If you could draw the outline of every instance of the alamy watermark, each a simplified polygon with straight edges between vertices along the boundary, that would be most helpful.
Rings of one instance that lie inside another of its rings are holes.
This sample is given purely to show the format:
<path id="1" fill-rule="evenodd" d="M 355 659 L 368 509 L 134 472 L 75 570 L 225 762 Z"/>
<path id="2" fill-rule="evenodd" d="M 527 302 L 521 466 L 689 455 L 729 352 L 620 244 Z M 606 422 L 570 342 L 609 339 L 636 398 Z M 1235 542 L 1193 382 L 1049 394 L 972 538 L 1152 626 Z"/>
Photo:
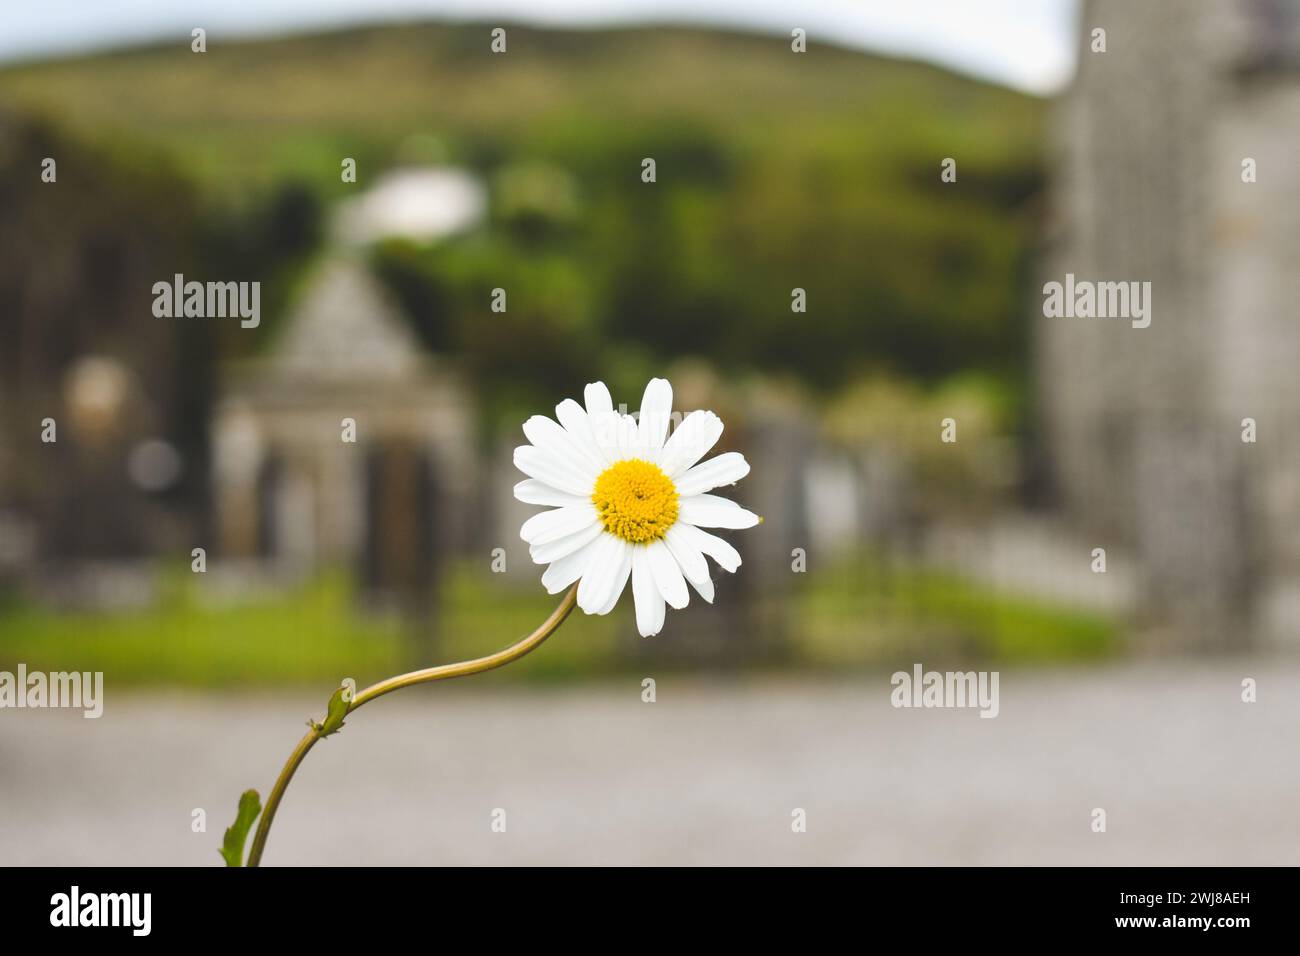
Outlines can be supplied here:
<path id="1" fill-rule="evenodd" d="M 68 893 L 56 893 L 51 898 L 50 925 L 54 927 L 129 927 L 135 937 L 148 936 L 151 931 L 151 892 L 114 893 L 82 893 L 78 885 L 73 885 Z"/>
<path id="2" fill-rule="evenodd" d="M 922 664 L 916 663 L 911 673 L 899 670 L 891 676 L 891 705 L 896 708 L 979 708 L 981 718 L 997 718 L 999 711 L 999 671 L 955 672 L 925 671 Z"/>
<path id="3" fill-rule="evenodd" d="M 103 687 L 103 672 L 52 672 L 28 671 L 25 663 L 18 663 L 16 672 L 0 671 L 0 709 L 11 708 L 19 709 L 62 708 L 82 709 L 84 718 L 93 719 L 102 716 L 104 704 Z"/>
<path id="4" fill-rule="evenodd" d="M 1048 318 L 1130 318 L 1133 329 L 1150 327 L 1152 316 L 1152 283 L 1148 281 L 1110 281 L 1094 282 L 1086 280 L 1076 281 L 1074 273 L 1066 273 L 1065 282 L 1049 281 L 1043 287 L 1043 315 Z"/>
<path id="5" fill-rule="evenodd" d="M 161 318 L 215 318 L 238 317 L 242 328 L 256 328 L 260 323 L 260 282 L 236 281 L 212 282 L 186 281 L 182 274 L 177 273 L 171 282 L 163 281 L 156 282 L 151 289 L 154 295 L 153 316 Z"/>

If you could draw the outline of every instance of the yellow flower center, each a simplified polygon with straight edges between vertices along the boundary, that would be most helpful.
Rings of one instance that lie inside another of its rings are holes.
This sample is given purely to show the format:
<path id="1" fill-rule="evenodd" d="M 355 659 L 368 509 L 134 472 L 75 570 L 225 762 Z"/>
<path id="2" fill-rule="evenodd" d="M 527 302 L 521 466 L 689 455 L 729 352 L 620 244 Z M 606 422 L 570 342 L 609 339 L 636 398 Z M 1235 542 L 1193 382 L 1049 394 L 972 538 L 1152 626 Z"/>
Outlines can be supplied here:
<path id="1" fill-rule="evenodd" d="M 596 481 L 592 499 L 606 531 L 633 544 L 644 544 L 663 537 L 676 521 L 678 514 L 678 494 L 674 483 L 658 465 L 640 459 L 628 459 L 614 464 L 601 473 Z"/>

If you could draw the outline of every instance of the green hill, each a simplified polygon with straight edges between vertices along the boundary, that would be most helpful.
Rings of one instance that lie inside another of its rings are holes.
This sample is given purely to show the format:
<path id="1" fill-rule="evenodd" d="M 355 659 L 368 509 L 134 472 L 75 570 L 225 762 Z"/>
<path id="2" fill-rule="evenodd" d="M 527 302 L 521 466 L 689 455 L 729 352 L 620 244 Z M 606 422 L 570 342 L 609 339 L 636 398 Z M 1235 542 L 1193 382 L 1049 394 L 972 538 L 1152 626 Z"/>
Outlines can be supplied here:
<path id="1" fill-rule="evenodd" d="M 454 153 L 471 153 L 501 145 L 561 151 L 574 140 L 610 136 L 621 140 L 638 128 L 666 123 L 706 126 L 738 147 L 790 155 L 821 147 L 865 147 L 870 159 L 907 158 L 918 145 L 948 156 L 960 150 L 975 168 L 1000 166 L 1037 139 L 1042 109 L 1034 98 L 928 66 L 812 44 L 808 54 L 794 55 L 784 39 L 684 29 L 559 32 L 509 26 L 509 52 L 490 55 L 488 27 L 419 24 L 230 43 L 210 34 L 207 54 L 192 54 L 185 34 L 168 46 L 0 69 L 0 94 L 36 108 L 80 131 L 114 136 L 125 133 L 175 152 L 191 168 L 213 182 L 252 181 L 293 173 L 326 185 L 337 182 L 337 163 L 315 164 L 342 154 L 382 160 L 410 134 L 425 130 L 445 139 Z"/>
<path id="2" fill-rule="evenodd" d="M 299 182 L 324 202 L 358 188 L 339 182 L 340 159 L 357 158 L 362 183 L 385 167 L 404 160 L 444 160 L 476 168 L 495 185 L 493 220 L 484 233 L 436 251 L 398 246 L 380 250 L 379 261 L 431 346 L 464 352 L 487 379 L 528 379 L 545 355 L 545 378 L 568 383 L 596 368 L 695 354 L 730 367 L 790 373 L 817 387 L 834 388 L 864 369 L 883 365 L 932 380 L 974 368 L 1015 380 L 1024 369 L 1025 339 L 1021 303 L 1046 104 L 1038 99 L 929 66 L 812 44 L 797 56 L 786 39 L 677 28 L 576 32 L 508 27 L 508 53 L 489 53 L 489 26 L 412 24 L 236 43 L 210 33 L 207 54 L 191 53 L 187 34 L 166 46 L 0 69 L 0 99 L 130 163 L 166 157 L 218 209 Z M 487 313 L 488 291 L 499 284 L 511 288 L 508 318 Z M 657 159 L 658 183 L 640 183 L 640 160 Z M 942 158 L 958 159 L 958 182 L 940 183 Z M 789 310 L 794 286 L 808 290 L 808 314 Z M 554 197 L 569 190 L 573 203 L 555 209 Z"/>

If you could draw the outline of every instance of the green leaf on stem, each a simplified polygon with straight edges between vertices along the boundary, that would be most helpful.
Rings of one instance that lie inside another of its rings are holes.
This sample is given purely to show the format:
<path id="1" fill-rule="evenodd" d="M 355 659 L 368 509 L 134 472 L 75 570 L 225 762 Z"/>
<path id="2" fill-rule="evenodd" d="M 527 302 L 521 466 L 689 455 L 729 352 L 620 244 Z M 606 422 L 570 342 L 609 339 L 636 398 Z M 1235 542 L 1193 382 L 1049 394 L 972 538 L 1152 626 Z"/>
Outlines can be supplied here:
<path id="1" fill-rule="evenodd" d="M 258 792 L 251 789 L 242 794 L 239 801 L 236 820 L 225 832 L 222 847 L 219 851 L 228 867 L 242 867 L 244 846 L 249 831 L 262 809 Z"/>
<path id="2" fill-rule="evenodd" d="M 312 722 L 311 725 L 322 738 L 338 732 L 343 726 L 345 718 L 351 707 L 351 695 L 347 687 L 341 687 L 332 694 L 327 706 L 327 715 L 322 722 Z"/>

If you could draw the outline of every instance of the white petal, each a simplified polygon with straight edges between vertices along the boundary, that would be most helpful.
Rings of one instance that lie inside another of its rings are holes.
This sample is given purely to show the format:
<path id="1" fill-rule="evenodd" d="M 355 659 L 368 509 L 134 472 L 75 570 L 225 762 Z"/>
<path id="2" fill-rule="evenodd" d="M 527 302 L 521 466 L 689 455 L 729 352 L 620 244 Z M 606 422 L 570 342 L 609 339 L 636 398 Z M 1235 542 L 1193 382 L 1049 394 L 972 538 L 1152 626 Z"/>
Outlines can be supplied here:
<path id="1" fill-rule="evenodd" d="M 603 470 L 610 462 L 596 441 L 590 418 L 581 405 L 571 399 L 566 399 L 556 407 L 557 418 L 575 444 L 585 452 Z"/>
<path id="2" fill-rule="evenodd" d="M 707 603 L 713 604 L 715 595 L 714 586 L 712 578 L 706 577 L 698 581 L 690 580 L 690 584 L 700 595 Z"/>
<path id="3" fill-rule="evenodd" d="M 557 594 L 581 578 L 590 566 L 596 546 L 594 541 L 551 563 L 542 576 L 542 582 L 549 594 Z"/>
<path id="4" fill-rule="evenodd" d="M 671 385 L 666 379 L 654 378 L 647 384 L 639 413 L 639 442 L 646 450 L 656 450 L 663 447 L 671 415 L 673 394 Z"/>
<path id="5" fill-rule="evenodd" d="M 582 497 L 589 497 L 594 488 L 594 481 L 555 454 L 530 445 L 516 447 L 514 454 L 514 465 L 526 474 L 562 491 Z"/>
<path id="6" fill-rule="evenodd" d="M 589 502 L 584 502 L 577 505 L 541 512 L 528 519 L 521 528 L 520 537 L 531 545 L 543 545 L 580 532 L 590 526 L 600 526 L 600 520 L 594 506 Z"/>
<path id="7" fill-rule="evenodd" d="M 598 538 L 603 533 L 603 526 L 596 524 L 569 536 L 545 544 L 529 546 L 530 555 L 535 564 L 549 564 L 578 550 Z"/>
<path id="8" fill-rule="evenodd" d="M 665 617 L 665 602 L 655 582 L 648 553 L 645 548 L 636 548 L 633 552 L 632 579 L 633 594 L 638 631 L 642 637 L 655 636 L 662 628 Z"/>
<path id="9" fill-rule="evenodd" d="M 606 385 L 602 381 L 586 385 L 584 392 L 584 400 L 588 415 L 594 418 L 599 415 L 607 414 L 613 411 L 612 397 Z"/>
<path id="10" fill-rule="evenodd" d="M 596 476 L 604 467 L 594 448 L 585 449 L 557 422 L 545 416 L 533 415 L 523 424 L 523 432 L 534 446 L 556 455 L 568 462 L 574 469 L 587 476 L 594 482 Z"/>
<path id="11" fill-rule="evenodd" d="M 667 603 L 675 609 L 684 609 L 689 603 L 689 591 L 679 565 L 666 545 L 662 540 L 654 540 L 646 548 L 656 585 Z"/>
<path id="12" fill-rule="evenodd" d="M 694 411 L 685 417 L 666 442 L 660 457 L 660 465 L 669 476 L 674 478 L 683 473 L 701 459 L 717 442 L 723 431 L 723 422 L 711 411 Z"/>
<path id="13" fill-rule="evenodd" d="M 603 460 L 612 463 L 622 459 L 619 448 L 619 436 L 624 427 L 622 418 L 618 413 L 608 412 L 589 416 L 594 440 Z"/>
<path id="14" fill-rule="evenodd" d="M 611 585 L 612 571 L 620 540 L 612 535 L 602 533 L 594 542 L 589 570 L 581 579 L 577 598 L 579 606 L 588 614 L 596 613 L 604 603 L 607 597 L 606 591 Z"/>
<path id="15" fill-rule="evenodd" d="M 741 563 L 741 557 L 734 547 L 723 539 L 693 526 L 679 521 L 671 530 L 678 532 L 679 537 L 700 550 L 704 554 L 712 558 L 722 567 L 729 572 L 735 572 Z"/>
<path id="16" fill-rule="evenodd" d="M 514 497 L 520 501 L 529 504 L 561 507 L 579 504 L 590 499 L 560 491 L 537 479 L 530 478 L 517 483 L 514 487 Z"/>
<path id="17" fill-rule="evenodd" d="M 613 535 L 602 534 L 597 540 L 599 545 L 593 552 L 589 570 L 581 579 L 578 595 L 578 604 L 587 614 L 603 614 L 612 609 L 627 577 L 620 578 L 625 560 L 629 560 L 630 544 Z"/>
<path id="18" fill-rule="evenodd" d="M 639 459 L 646 459 L 648 454 L 646 447 L 640 440 L 639 428 L 635 419 L 630 415 L 624 415 L 619 418 L 614 431 L 616 443 L 616 460 Z"/>
<path id="19" fill-rule="evenodd" d="M 605 605 L 599 610 L 599 614 L 607 614 L 612 611 L 627 585 L 630 576 L 633 560 L 633 549 L 631 545 L 627 545 L 622 551 L 621 562 L 614 575 L 614 583 L 609 592 L 609 597 Z"/>
<path id="20" fill-rule="evenodd" d="M 749 473 L 750 467 L 742 454 L 735 452 L 727 452 L 692 467 L 679 476 L 675 481 L 679 495 L 686 496 L 695 495 L 726 485 L 733 485 Z"/>
<path id="21" fill-rule="evenodd" d="M 695 544 L 691 542 L 688 535 L 679 530 L 683 526 L 675 524 L 666 534 L 663 540 L 677 562 L 686 578 L 693 583 L 710 579 L 709 569 L 704 555 Z"/>
<path id="22" fill-rule="evenodd" d="M 759 523 L 759 516 L 741 507 L 732 500 L 708 494 L 701 494 L 693 496 L 681 498 L 679 502 L 679 520 L 698 527 L 712 527 L 732 529 L 740 529 L 752 527 Z"/>

